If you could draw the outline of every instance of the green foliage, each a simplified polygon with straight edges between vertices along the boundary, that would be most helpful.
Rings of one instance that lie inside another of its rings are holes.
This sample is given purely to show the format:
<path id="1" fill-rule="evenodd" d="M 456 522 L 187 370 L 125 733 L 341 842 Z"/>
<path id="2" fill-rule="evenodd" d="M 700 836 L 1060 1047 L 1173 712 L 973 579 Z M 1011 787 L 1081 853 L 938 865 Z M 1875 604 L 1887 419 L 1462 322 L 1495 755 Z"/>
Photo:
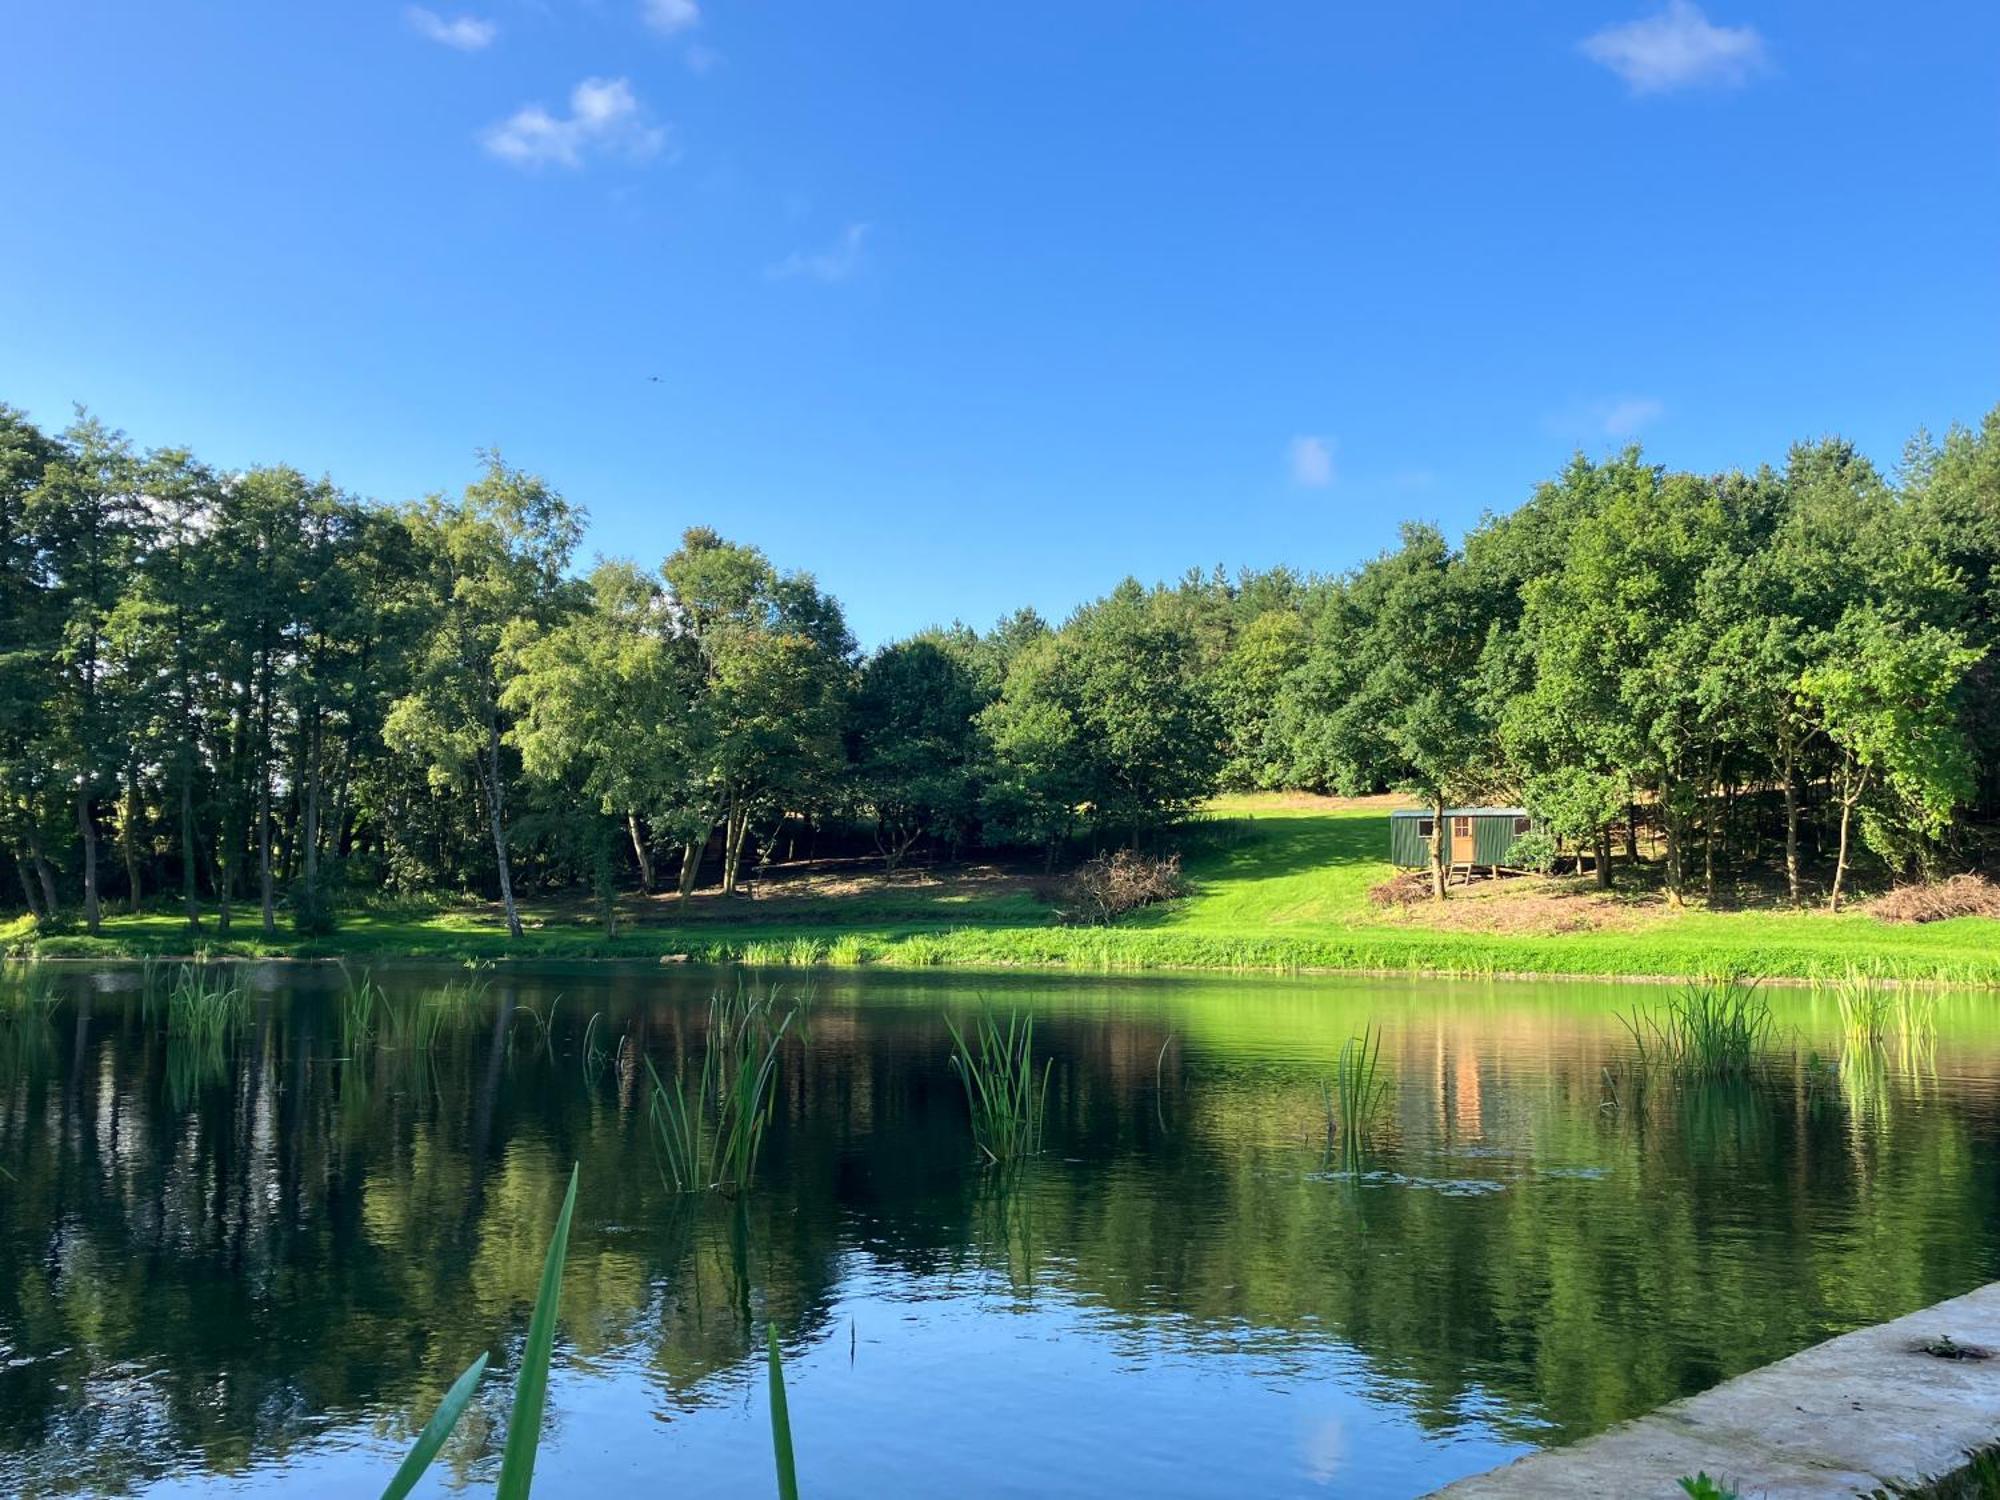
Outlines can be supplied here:
<path id="1" fill-rule="evenodd" d="M 1148 589 L 1128 579 L 1054 629 L 1025 609 L 981 633 L 955 624 L 858 655 L 837 601 L 752 547 L 695 526 L 656 571 L 617 559 L 570 576 L 582 517 L 545 482 L 490 457 L 463 494 L 391 509 L 279 466 L 226 475 L 179 448 L 141 452 L 94 418 L 52 435 L 0 407 L 0 852 L 11 946 L 86 953 L 111 924 L 147 923 L 148 943 L 278 947 L 280 895 L 308 951 L 365 951 L 335 930 L 381 902 L 492 900 L 523 947 L 514 874 L 549 896 L 587 886 L 607 943 L 619 942 L 627 880 L 652 889 L 656 856 L 676 856 L 683 893 L 718 875 L 726 892 L 778 857 L 876 852 L 891 869 L 924 852 L 1146 848 L 1221 785 L 1526 803 L 1565 848 L 1590 849 L 1641 866 L 1617 886 L 1723 903 L 1781 869 L 1790 898 L 1978 864 L 1981 829 L 2000 809 L 2000 415 L 1913 445 L 1892 481 L 1839 438 L 1798 445 L 1779 468 L 1694 476 L 1625 454 L 1575 461 L 1458 543 L 1423 525 L 1348 574 L 1198 572 Z"/>
<path id="2" fill-rule="evenodd" d="M 1053 1057 L 1044 1061 L 1038 1076 L 1033 1062 L 1033 1017 L 1010 1013 L 1004 1032 L 990 1010 L 982 1009 L 972 1024 L 971 1043 L 951 1014 L 944 1017 L 954 1045 L 950 1063 L 964 1088 L 975 1142 L 989 1161 L 1000 1164 L 1036 1154 L 1041 1150 Z"/>
<path id="3" fill-rule="evenodd" d="M 1719 1479 L 1712 1479 L 1704 1470 L 1691 1477 L 1682 1476 L 1677 1482 L 1680 1489 L 1693 1500 L 1738 1500 L 1738 1490 Z"/>
<path id="4" fill-rule="evenodd" d="M 1558 859 L 1558 852 L 1554 835 L 1546 830 L 1538 828 L 1514 838 L 1507 854 L 1507 862 L 1514 867 L 1534 873 L 1545 875 L 1554 872 Z"/>

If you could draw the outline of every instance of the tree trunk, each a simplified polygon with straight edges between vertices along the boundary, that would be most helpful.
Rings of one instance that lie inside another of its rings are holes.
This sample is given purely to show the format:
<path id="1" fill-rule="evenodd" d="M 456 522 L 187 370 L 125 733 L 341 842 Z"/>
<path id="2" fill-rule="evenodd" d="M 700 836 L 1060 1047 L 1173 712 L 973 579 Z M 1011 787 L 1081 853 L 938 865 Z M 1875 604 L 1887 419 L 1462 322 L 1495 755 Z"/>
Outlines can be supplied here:
<path id="1" fill-rule="evenodd" d="M 500 737 L 497 719 L 489 718 L 486 761 L 487 801 L 501 896 L 509 938 L 518 940 L 524 935 L 513 892 L 504 819 L 503 792 L 500 768 Z"/>
<path id="2" fill-rule="evenodd" d="M 17 853 L 15 858 L 26 909 L 31 917 L 39 922 L 44 915 L 40 907 L 38 896 L 30 872 L 30 857 L 25 854 Z"/>
<path id="3" fill-rule="evenodd" d="M 1845 873 L 1848 860 L 1851 813 L 1856 799 L 1842 797 L 1841 802 L 1836 866 L 1829 896 L 1829 912 L 1839 912 Z"/>
<path id="4" fill-rule="evenodd" d="M 1445 860 L 1447 829 L 1444 801 L 1441 797 L 1433 800 L 1433 837 L 1431 842 L 1430 859 L 1433 897 L 1436 902 L 1444 902 L 1447 898 L 1447 876 Z"/>
<path id="5" fill-rule="evenodd" d="M 1662 797 L 1661 804 L 1666 842 L 1666 879 L 1669 904 L 1676 909 L 1684 908 L 1684 833 L 1680 813 L 1673 807 L 1670 794 Z"/>
<path id="6" fill-rule="evenodd" d="M 184 904 L 189 933 L 199 933 L 200 926 L 193 818 L 192 771 L 190 767 L 185 769 L 181 779 L 180 806 Z"/>
<path id="7" fill-rule="evenodd" d="M 678 875 L 678 897 L 683 903 L 691 895 L 698 879 L 702 853 L 706 842 L 705 838 L 690 838 L 683 846 L 681 866 Z"/>
<path id="8" fill-rule="evenodd" d="M 29 851 L 42 888 L 45 913 L 52 918 L 58 914 L 60 908 L 53 869 L 44 855 L 37 825 L 31 820 L 29 827 Z"/>
<path id="9" fill-rule="evenodd" d="M 725 821 L 725 836 L 723 882 L 723 895 L 730 896 L 736 894 L 740 871 L 741 856 L 749 825 L 749 811 L 732 795 Z"/>
<path id="10" fill-rule="evenodd" d="M 1627 818 L 1625 829 L 1625 856 L 1629 864 L 1637 865 L 1639 856 L 1637 826 L 1638 822 L 1638 810 L 1635 804 L 1628 803 Z"/>
<path id="11" fill-rule="evenodd" d="M 134 835 L 134 830 L 141 815 L 142 807 L 137 780 L 137 769 L 135 763 L 127 766 L 125 797 L 125 816 L 121 819 L 120 844 L 128 880 L 128 911 L 136 915 L 141 910 L 142 882 Z"/>
<path id="12" fill-rule="evenodd" d="M 636 813 L 628 808 L 627 817 L 627 827 L 639 868 L 643 893 L 652 894 L 654 877 L 652 864 Z"/>
<path id="13" fill-rule="evenodd" d="M 1799 803 L 1794 752 L 1788 746 L 1783 761 L 1785 824 L 1785 866 L 1789 901 L 1795 906 L 1801 903 L 1801 890 L 1799 847 Z"/>
<path id="14" fill-rule="evenodd" d="M 1611 853 L 1611 835 L 1608 829 L 1601 829 L 1597 833 L 1594 848 L 1594 872 L 1596 888 L 1600 890 L 1609 890 L 1611 886 L 1610 857 Z"/>
<path id="15" fill-rule="evenodd" d="M 78 827 L 83 849 L 83 893 L 87 929 L 94 936 L 100 931 L 101 915 L 97 868 L 97 841 L 90 783 L 87 777 L 78 790 L 76 806 Z"/>
<path id="16" fill-rule="evenodd" d="M 268 939 L 275 936 L 274 892 L 274 877 L 271 842 L 271 792 L 268 759 L 260 766 L 260 781 L 258 801 L 258 843 L 261 919 L 262 934 Z"/>
<path id="17" fill-rule="evenodd" d="M 319 905 L 318 857 L 320 829 L 321 775 L 321 727 L 319 710 L 315 704 L 309 729 L 305 738 L 305 792 L 299 837 L 304 904 L 316 913 Z"/>
<path id="18" fill-rule="evenodd" d="M 1716 896 L 1716 869 L 1717 819 L 1713 799 L 1710 799 L 1709 815 L 1704 824 L 1704 870 L 1703 875 L 1704 903 L 1713 908 Z"/>

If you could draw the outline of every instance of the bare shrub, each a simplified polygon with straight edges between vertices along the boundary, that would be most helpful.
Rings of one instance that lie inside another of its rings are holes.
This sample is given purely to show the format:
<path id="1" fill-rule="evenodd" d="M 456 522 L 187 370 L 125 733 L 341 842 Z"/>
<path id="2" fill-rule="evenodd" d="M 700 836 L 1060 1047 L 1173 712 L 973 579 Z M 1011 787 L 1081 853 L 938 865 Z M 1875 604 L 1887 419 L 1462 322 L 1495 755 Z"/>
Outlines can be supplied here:
<path id="1" fill-rule="evenodd" d="M 1188 884 L 1182 873 L 1178 852 L 1162 857 L 1146 856 L 1130 850 L 1120 850 L 1088 860 L 1061 882 L 1059 904 L 1065 921 L 1106 926 L 1121 916 L 1154 904 L 1178 899 L 1188 894 Z"/>
<path id="2" fill-rule="evenodd" d="M 1899 886 L 1871 903 L 1868 910 L 1879 919 L 1890 922 L 1923 923 L 1968 916 L 2000 917 L 2000 885 L 1981 875 L 1961 874 L 1943 881 Z"/>
<path id="3" fill-rule="evenodd" d="M 1371 903 L 1379 907 L 1400 907 L 1428 900 L 1432 893 L 1429 873 L 1422 871 L 1407 871 L 1392 877 L 1370 888 L 1367 894 Z"/>

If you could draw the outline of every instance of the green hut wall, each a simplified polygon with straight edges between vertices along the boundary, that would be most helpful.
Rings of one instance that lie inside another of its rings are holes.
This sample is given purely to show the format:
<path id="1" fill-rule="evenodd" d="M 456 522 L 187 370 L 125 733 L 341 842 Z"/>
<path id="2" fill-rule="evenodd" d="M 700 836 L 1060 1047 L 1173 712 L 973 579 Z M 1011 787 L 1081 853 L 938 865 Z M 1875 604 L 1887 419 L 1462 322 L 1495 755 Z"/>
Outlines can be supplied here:
<path id="1" fill-rule="evenodd" d="M 1472 809 L 1447 812 L 1443 826 L 1446 864 L 1506 865 L 1515 841 L 1523 831 L 1519 825 L 1530 821 L 1521 809 Z M 1391 862 L 1399 868 L 1421 868 L 1429 863 L 1429 848 L 1421 830 L 1433 815 L 1427 811 L 1394 812 L 1390 820 Z M 1461 819 L 1468 821 L 1470 837 L 1454 834 L 1454 824 Z"/>

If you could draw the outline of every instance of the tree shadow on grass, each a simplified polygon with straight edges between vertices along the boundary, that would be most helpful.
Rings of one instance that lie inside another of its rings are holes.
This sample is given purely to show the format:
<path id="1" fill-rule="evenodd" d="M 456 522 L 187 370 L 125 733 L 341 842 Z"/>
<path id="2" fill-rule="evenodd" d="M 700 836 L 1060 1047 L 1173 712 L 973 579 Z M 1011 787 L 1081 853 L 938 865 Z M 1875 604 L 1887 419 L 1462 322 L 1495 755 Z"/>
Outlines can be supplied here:
<path id="1" fill-rule="evenodd" d="M 1186 825 L 1181 842 L 1186 872 L 1196 883 L 1266 880 L 1347 866 L 1386 867 L 1390 850 L 1389 820 L 1385 817 L 1304 815 L 1210 820 Z"/>

